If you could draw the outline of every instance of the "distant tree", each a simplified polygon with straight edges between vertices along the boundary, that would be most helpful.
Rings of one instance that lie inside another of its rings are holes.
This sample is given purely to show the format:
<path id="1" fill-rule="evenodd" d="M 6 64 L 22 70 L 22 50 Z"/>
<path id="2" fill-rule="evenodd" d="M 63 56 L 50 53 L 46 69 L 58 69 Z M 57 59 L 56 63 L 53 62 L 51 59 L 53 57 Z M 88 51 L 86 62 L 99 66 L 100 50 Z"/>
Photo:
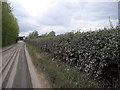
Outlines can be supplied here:
<path id="1" fill-rule="evenodd" d="M 32 38 L 39 37 L 40 38 L 48 37 L 55 36 L 55 32 L 53 31 L 52 31 L 48 33 L 42 34 L 39 36 L 38 36 L 38 32 L 36 30 L 32 32 L 31 32 L 27 38 L 25 39 Z"/>
<path id="2" fill-rule="evenodd" d="M 55 32 L 54 31 L 50 31 L 52 32 L 49 32 L 48 36 L 47 34 L 48 38 L 50 36 L 55 36 Z"/>
<path id="3" fill-rule="evenodd" d="M 29 38 L 33 38 L 38 37 L 38 31 L 34 30 L 36 31 L 33 31 L 33 32 L 29 34 Z"/>
<path id="4" fill-rule="evenodd" d="M 40 35 L 40 37 L 47 37 L 47 33 Z"/>

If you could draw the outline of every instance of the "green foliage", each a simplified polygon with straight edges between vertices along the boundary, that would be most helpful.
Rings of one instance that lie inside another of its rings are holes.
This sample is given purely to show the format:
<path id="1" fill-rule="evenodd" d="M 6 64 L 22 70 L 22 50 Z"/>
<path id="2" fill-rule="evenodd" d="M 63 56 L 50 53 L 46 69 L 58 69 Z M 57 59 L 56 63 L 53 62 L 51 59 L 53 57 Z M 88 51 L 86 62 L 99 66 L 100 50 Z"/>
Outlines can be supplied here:
<path id="1" fill-rule="evenodd" d="M 32 34 L 31 32 L 27 38 L 26 36 L 26 39 L 39 38 L 54 37 L 55 36 L 55 32 L 53 31 L 52 31 L 48 33 L 43 34 L 39 36 L 38 37 L 38 32 L 36 30 L 32 32 Z"/>
<path id="2" fill-rule="evenodd" d="M 2 46 L 10 45 L 11 44 L 15 43 L 19 33 L 19 29 L 18 25 L 17 20 L 12 13 L 12 10 L 10 6 L 7 2 L 2 2 Z"/>
<path id="3" fill-rule="evenodd" d="M 47 33 L 43 34 L 38 37 L 47 37 Z"/>
<path id="4" fill-rule="evenodd" d="M 86 72 L 89 78 L 97 79 L 101 84 L 102 82 L 103 87 L 118 87 L 119 85 L 119 72 L 118 67 L 120 64 L 120 49 L 119 44 L 120 46 L 120 39 L 119 41 L 120 35 L 120 29 L 108 29 L 104 28 L 106 29 L 95 31 L 86 32 L 80 33 L 82 32 L 72 33 L 72 32 L 61 35 L 60 35 L 53 37 L 40 38 L 36 39 L 29 40 L 25 41 L 30 43 L 41 50 L 42 51 L 49 53 L 53 58 L 55 60 L 60 60 L 60 61 L 68 64 L 73 67 L 75 67 L 81 71 Z"/>
<path id="5" fill-rule="evenodd" d="M 0 0 L 0 49 L 2 46 L 2 4 Z"/>
<path id="6" fill-rule="evenodd" d="M 52 32 L 49 32 L 48 36 L 47 34 L 48 37 L 55 36 L 55 32 L 54 31 L 50 31 Z"/>
<path id="7" fill-rule="evenodd" d="M 34 38 L 38 37 L 38 32 L 36 30 L 34 31 L 31 33 L 30 33 L 28 37 L 30 38 Z"/>
<path id="8" fill-rule="evenodd" d="M 28 49 L 33 59 L 33 61 L 35 65 L 36 67 L 37 65 L 38 71 L 40 68 L 40 72 L 42 70 L 45 74 L 48 80 L 50 81 L 53 88 L 96 88 L 100 87 L 95 81 L 91 80 L 86 80 L 88 79 L 84 77 L 87 75 L 83 72 L 79 72 L 76 68 L 71 67 L 68 65 L 64 63 L 59 63 L 55 61 L 51 60 L 53 59 L 48 56 L 44 54 L 44 56 L 39 53 L 38 49 L 35 47 L 29 44 L 27 44 Z M 42 55 L 41 56 L 41 58 L 36 58 L 36 54 Z"/>

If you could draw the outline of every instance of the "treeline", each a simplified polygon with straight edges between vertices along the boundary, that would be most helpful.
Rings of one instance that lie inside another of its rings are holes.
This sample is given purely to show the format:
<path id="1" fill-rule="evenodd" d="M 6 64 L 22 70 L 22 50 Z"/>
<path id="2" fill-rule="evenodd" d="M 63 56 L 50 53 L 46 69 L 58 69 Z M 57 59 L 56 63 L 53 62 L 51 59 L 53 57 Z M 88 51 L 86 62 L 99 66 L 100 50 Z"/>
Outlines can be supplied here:
<path id="1" fill-rule="evenodd" d="M 38 32 L 39 31 L 34 30 L 36 31 L 31 32 L 28 36 L 28 37 L 25 38 L 27 39 L 40 38 L 50 37 L 55 36 L 55 32 L 53 31 L 49 31 L 51 32 L 43 34 L 39 35 Z"/>
<path id="2" fill-rule="evenodd" d="M 11 5 L 6 2 L 2 2 L 2 45 L 3 47 L 11 44 L 16 43 L 16 39 L 17 39 L 19 32 L 19 27 L 17 21 L 17 20 L 14 16 L 12 12 L 12 8 L 9 6 Z"/>
<path id="3" fill-rule="evenodd" d="M 0 49 L 2 46 L 2 4 L 0 0 Z"/>
<path id="4" fill-rule="evenodd" d="M 66 34 L 54 36 L 55 37 L 49 37 L 33 39 L 26 40 L 26 42 L 27 42 L 33 45 L 39 49 L 41 51 L 49 53 L 53 58 L 53 60 L 62 62 L 66 63 L 71 66 L 76 68 L 80 71 L 87 73 L 89 79 L 90 78 L 98 80 L 99 83 L 101 83 L 102 87 L 113 87 L 115 88 L 120 86 L 120 82 L 119 84 L 120 78 L 120 67 L 119 69 L 120 61 L 120 29 L 108 29 L 104 28 L 106 29 L 96 31 L 84 32 L 75 32 L 77 33 L 71 32 Z"/>

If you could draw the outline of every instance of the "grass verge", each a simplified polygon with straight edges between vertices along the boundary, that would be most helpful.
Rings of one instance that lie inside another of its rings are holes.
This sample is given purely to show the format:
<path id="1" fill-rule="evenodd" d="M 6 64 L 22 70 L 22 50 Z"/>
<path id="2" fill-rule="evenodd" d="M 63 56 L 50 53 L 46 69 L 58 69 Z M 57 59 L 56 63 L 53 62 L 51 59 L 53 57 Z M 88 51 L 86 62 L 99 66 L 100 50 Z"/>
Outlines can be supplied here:
<path id="1" fill-rule="evenodd" d="M 45 75 L 48 80 L 51 84 L 51 87 L 56 88 L 98 88 L 100 87 L 98 83 L 94 80 L 88 80 L 86 77 L 86 73 L 78 71 L 78 70 L 72 67 L 71 67 L 64 63 L 61 63 L 53 61 L 51 57 L 49 55 L 45 55 L 45 53 L 40 52 L 37 48 L 32 45 L 27 43 L 27 47 L 30 54 L 32 58 L 33 62 L 38 70 L 42 71 Z"/>

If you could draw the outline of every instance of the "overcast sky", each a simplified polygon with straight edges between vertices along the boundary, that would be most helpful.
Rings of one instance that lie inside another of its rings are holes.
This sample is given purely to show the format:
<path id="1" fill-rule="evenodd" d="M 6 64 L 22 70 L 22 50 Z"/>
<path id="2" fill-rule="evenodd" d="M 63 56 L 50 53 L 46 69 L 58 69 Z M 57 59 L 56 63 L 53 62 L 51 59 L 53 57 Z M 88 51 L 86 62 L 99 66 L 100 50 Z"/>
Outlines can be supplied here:
<path id="1" fill-rule="evenodd" d="M 118 0 L 111 0 L 113 2 L 110 2 L 110 0 L 106 0 L 106 1 L 104 0 L 100 2 L 98 2 L 98 0 L 89 1 L 91 0 L 9 0 L 13 9 L 13 12 L 18 21 L 18 22 L 20 29 L 20 34 L 21 36 L 25 35 L 26 36 L 31 32 L 35 30 L 36 30 L 40 33 L 38 34 L 43 34 L 45 33 L 53 30 L 54 31 L 58 34 L 59 34 L 72 31 L 76 31 L 80 29 L 82 30 L 80 31 L 88 31 L 91 29 L 92 30 L 105 27 L 109 27 L 109 21 L 108 16 L 109 18 L 109 15 L 114 26 L 115 25 L 117 24 L 118 11 L 118 7 L 117 4 Z"/>

